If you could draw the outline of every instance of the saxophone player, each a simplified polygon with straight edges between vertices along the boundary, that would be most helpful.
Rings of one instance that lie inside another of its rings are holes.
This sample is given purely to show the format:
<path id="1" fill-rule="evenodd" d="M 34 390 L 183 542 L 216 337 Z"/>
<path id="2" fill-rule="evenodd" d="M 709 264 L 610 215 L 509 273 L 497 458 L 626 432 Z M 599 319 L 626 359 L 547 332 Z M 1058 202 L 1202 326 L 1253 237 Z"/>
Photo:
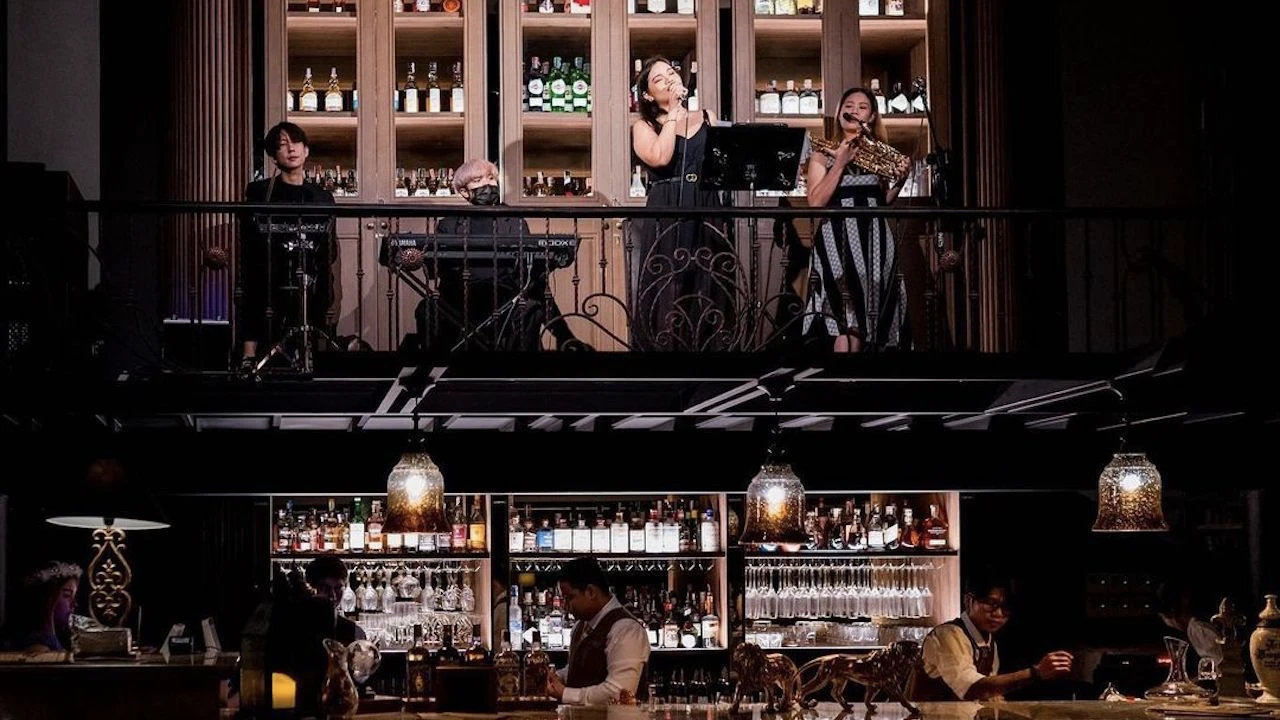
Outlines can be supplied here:
<path id="1" fill-rule="evenodd" d="M 899 265 L 898 249 L 885 217 L 850 216 L 821 222 L 808 242 L 815 249 L 813 265 L 818 282 L 811 284 L 804 320 L 804 335 L 826 339 L 838 353 L 905 348 L 908 340 L 905 281 Z M 891 168 L 865 167 L 854 158 L 860 156 L 867 165 L 880 164 L 865 159 L 875 153 L 856 153 L 857 144 L 871 138 L 883 144 L 886 134 L 872 94 L 860 87 L 844 91 L 837 109 L 836 130 L 823 151 L 812 154 L 807 165 L 807 197 L 810 207 L 855 208 L 881 207 L 895 200 L 904 183 L 911 159 L 905 157 L 888 159 Z M 897 180 L 891 184 L 882 175 L 893 175 Z"/>

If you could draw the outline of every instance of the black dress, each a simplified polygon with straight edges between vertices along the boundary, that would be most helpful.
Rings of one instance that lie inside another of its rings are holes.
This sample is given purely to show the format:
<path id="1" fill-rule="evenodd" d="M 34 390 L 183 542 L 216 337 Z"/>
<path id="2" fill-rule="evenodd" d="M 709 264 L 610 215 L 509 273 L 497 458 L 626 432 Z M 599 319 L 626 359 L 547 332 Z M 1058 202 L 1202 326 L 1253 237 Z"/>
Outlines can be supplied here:
<path id="1" fill-rule="evenodd" d="M 805 333 L 858 336 L 867 350 L 897 348 L 906 342 L 905 283 L 892 233 L 884 217 L 849 216 L 835 222 L 823 221 L 816 232 L 813 256 L 818 283 L 812 283 L 805 319 Z M 850 164 L 846 169 L 827 206 L 848 208 L 877 207 L 885 205 L 885 195 L 879 177 Z"/>
<path id="2" fill-rule="evenodd" d="M 743 284 L 740 264 L 729 237 L 727 224 L 717 220 L 677 219 L 642 219 L 632 227 L 639 259 L 632 299 L 632 345 L 635 350 L 723 351 L 741 349 L 744 333 L 736 299 Z M 677 136 L 672 161 L 663 167 L 650 168 L 651 187 L 648 192 L 647 208 L 672 207 L 690 208 L 723 206 L 719 192 L 698 189 L 697 177 L 704 155 L 709 121 L 704 110 L 704 123 L 689 139 Z"/>

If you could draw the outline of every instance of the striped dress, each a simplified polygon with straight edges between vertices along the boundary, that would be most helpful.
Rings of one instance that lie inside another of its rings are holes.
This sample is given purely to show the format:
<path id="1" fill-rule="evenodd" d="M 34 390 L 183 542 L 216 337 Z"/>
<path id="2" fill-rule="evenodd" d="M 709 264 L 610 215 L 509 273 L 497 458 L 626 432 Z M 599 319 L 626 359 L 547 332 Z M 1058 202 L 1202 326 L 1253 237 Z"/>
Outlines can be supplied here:
<path id="1" fill-rule="evenodd" d="M 906 342 L 905 281 L 900 271 L 898 254 L 893 236 L 884 217 L 850 216 L 834 222 L 824 221 L 819 225 L 815 239 L 813 271 L 817 281 L 812 283 L 804 323 L 804 334 L 853 335 L 861 338 L 863 347 L 868 350 L 902 347 Z M 884 192 L 879 178 L 851 164 L 846 170 L 827 207 L 877 207 L 884 204 Z"/>

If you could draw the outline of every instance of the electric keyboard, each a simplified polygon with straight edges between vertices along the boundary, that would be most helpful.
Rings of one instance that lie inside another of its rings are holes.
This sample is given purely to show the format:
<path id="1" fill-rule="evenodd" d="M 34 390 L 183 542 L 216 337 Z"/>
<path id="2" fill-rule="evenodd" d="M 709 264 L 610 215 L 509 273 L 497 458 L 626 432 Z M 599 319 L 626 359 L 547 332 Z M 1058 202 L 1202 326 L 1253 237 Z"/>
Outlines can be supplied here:
<path id="1" fill-rule="evenodd" d="M 480 266 L 514 263 L 518 260 L 528 265 L 542 263 L 548 264 L 548 271 L 566 267 L 573 264 L 579 237 L 572 234 L 533 234 L 521 235 L 499 234 L 452 234 L 389 233 L 381 235 L 379 264 L 389 267 L 400 264 L 400 256 L 405 250 L 416 249 L 422 253 L 428 267 L 435 259 L 460 263 L 465 259 L 469 265 Z"/>

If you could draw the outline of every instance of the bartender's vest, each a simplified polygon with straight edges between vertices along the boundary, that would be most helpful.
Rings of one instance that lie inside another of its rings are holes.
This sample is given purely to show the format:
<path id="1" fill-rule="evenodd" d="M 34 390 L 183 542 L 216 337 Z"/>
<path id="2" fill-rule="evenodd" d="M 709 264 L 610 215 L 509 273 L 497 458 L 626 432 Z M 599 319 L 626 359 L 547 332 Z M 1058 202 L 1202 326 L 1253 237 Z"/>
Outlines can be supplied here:
<path id="1" fill-rule="evenodd" d="M 914 702 L 947 701 L 964 700 L 957 697 L 954 691 L 940 677 L 934 678 L 925 672 L 922 652 L 920 659 L 917 663 L 908 686 L 907 697 Z M 968 631 L 962 619 L 957 618 L 944 624 L 958 626 L 971 644 L 975 667 L 983 676 L 990 676 L 993 670 L 996 647 L 994 639 L 985 646 L 980 646 L 975 638 Z"/>
<path id="2" fill-rule="evenodd" d="M 609 632 L 616 622 L 641 622 L 622 607 L 615 609 L 599 620 L 591 630 L 587 633 L 587 622 L 580 620 L 574 628 L 571 637 L 570 653 L 566 683 L 567 687 L 582 688 L 603 683 L 608 675 L 607 641 Z M 637 702 L 648 700 L 648 688 L 645 681 L 647 666 L 646 662 L 641 668 L 633 696 Z"/>

